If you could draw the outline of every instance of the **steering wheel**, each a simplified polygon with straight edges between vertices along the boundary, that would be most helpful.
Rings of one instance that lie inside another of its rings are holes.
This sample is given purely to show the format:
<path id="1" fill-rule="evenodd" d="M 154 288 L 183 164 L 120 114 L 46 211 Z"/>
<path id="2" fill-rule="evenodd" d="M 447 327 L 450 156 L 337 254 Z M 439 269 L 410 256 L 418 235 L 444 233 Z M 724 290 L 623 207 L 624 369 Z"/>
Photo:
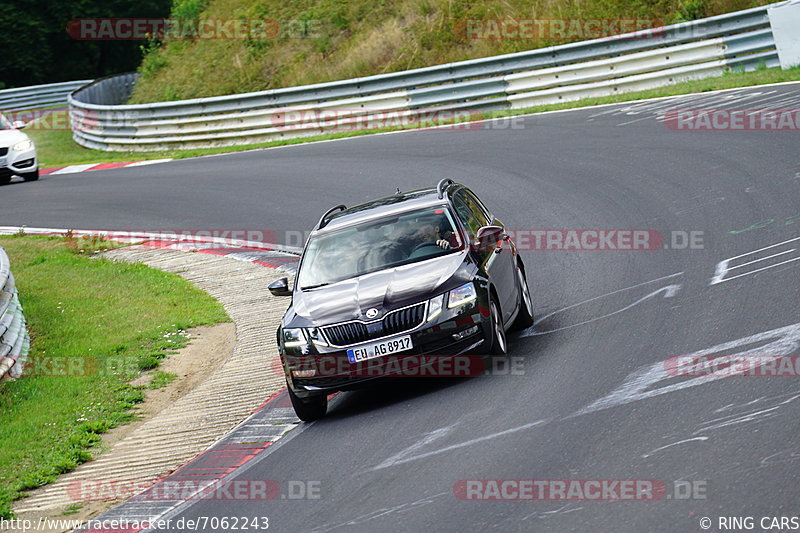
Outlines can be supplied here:
<path id="1" fill-rule="evenodd" d="M 419 244 L 414 247 L 409 255 L 409 258 L 413 257 L 417 257 L 422 255 L 426 255 L 434 253 L 434 250 L 425 250 L 432 247 L 436 251 L 441 251 L 442 249 L 436 243 L 430 242 L 424 242 Z"/>

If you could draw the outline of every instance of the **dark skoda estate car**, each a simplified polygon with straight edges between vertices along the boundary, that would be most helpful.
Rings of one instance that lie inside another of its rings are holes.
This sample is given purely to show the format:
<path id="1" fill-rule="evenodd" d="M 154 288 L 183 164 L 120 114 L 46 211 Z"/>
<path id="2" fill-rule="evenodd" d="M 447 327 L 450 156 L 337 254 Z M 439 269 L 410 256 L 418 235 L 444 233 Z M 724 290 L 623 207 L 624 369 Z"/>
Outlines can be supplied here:
<path id="1" fill-rule="evenodd" d="M 293 290 L 285 277 L 269 285 L 272 295 L 293 297 L 278 330 L 278 345 L 292 403 L 299 418 L 309 422 L 325 415 L 329 393 L 355 388 L 369 381 L 424 364 L 424 356 L 437 356 L 443 360 L 463 354 L 506 354 L 506 329 L 532 325 L 533 308 L 522 260 L 504 228 L 469 189 L 446 178 L 437 187 L 401 193 L 348 208 L 340 204 L 323 215 L 305 244 Z"/>

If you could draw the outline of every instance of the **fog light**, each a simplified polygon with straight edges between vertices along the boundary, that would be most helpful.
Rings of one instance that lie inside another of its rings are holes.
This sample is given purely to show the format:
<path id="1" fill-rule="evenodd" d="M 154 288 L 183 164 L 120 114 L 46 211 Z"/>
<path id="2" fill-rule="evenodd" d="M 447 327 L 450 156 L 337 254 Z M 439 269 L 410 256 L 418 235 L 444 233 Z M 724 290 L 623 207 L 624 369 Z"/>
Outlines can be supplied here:
<path id="1" fill-rule="evenodd" d="M 308 378 L 313 377 L 317 374 L 315 369 L 311 369 L 309 370 L 292 370 L 292 375 L 293 377 L 302 378 Z"/>
<path id="2" fill-rule="evenodd" d="M 478 326 L 474 326 L 458 333 L 453 334 L 452 337 L 456 340 L 461 340 L 472 335 L 476 334 L 478 331 Z"/>

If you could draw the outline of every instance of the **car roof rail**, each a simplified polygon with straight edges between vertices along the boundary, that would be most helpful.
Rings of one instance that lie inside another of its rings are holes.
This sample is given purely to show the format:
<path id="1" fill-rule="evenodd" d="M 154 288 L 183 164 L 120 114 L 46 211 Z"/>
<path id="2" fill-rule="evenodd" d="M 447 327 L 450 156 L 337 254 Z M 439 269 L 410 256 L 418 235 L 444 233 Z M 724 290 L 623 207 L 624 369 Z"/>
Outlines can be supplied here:
<path id="1" fill-rule="evenodd" d="M 318 223 L 317 229 L 321 229 L 324 228 L 328 221 L 327 218 L 328 217 L 335 212 L 341 210 L 345 210 L 347 206 L 340 204 L 330 209 L 323 214 Z"/>
<path id="2" fill-rule="evenodd" d="M 456 183 L 452 179 L 448 178 L 444 178 L 439 182 L 437 186 L 437 190 L 438 198 L 441 199 L 444 197 L 444 190 L 450 185 Z"/>

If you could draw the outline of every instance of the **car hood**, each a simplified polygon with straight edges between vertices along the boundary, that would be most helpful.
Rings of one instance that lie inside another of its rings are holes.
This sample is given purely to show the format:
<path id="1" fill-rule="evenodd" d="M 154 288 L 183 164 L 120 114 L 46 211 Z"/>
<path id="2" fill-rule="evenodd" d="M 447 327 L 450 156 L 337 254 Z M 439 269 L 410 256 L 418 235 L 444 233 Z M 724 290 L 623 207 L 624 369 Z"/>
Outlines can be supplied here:
<path id="1" fill-rule="evenodd" d="M 28 136 L 18 130 L 12 130 L 0 130 L 0 147 L 9 147 L 18 142 L 28 139 Z"/>
<path id="2" fill-rule="evenodd" d="M 468 252 L 459 252 L 440 257 L 368 274 L 336 283 L 332 285 L 308 291 L 296 291 L 293 295 L 293 306 L 295 314 L 316 326 L 324 325 L 359 318 L 366 320 L 365 312 L 374 307 L 379 313 L 374 319 L 384 316 L 385 312 L 410 304 L 426 300 L 472 279 L 465 267 L 465 256 Z"/>

